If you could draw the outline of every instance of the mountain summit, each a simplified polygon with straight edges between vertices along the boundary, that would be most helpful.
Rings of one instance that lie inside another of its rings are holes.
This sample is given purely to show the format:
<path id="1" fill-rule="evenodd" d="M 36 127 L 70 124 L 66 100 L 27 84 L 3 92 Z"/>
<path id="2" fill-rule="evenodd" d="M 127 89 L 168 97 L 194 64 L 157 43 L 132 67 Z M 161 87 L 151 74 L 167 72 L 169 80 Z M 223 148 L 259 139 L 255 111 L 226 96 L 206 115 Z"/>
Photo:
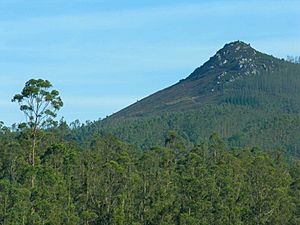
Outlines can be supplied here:
<path id="1" fill-rule="evenodd" d="M 221 49 L 205 63 L 200 67 L 195 70 L 187 79 L 198 79 L 205 76 L 210 75 L 215 75 L 214 80 L 214 84 L 217 86 L 228 82 L 232 82 L 245 76 L 260 74 L 262 73 L 275 71 L 278 67 L 279 60 L 271 56 L 262 53 L 256 50 L 249 45 L 241 41 L 235 41 L 227 44 Z"/>
<path id="2" fill-rule="evenodd" d="M 174 112 L 199 109 L 208 104 L 228 104 L 234 99 L 239 99 L 238 101 L 247 103 L 249 99 L 257 105 L 269 104 L 268 101 L 273 102 L 278 100 L 283 101 L 283 96 L 270 100 L 280 92 L 290 92 L 298 81 L 295 75 L 300 68 L 299 64 L 294 64 L 257 51 L 248 44 L 241 41 L 235 41 L 227 44 L 206 62 L 201 66 L 196 69 L 186 78 L 180 81 L 176 84 L 163 90 L 159 91 L 112 115 L 110 118 L 120 118 L 137 117 L 162 113 L 163 112 Z M 258 97 L 263 95 L 264 98 Z"/>

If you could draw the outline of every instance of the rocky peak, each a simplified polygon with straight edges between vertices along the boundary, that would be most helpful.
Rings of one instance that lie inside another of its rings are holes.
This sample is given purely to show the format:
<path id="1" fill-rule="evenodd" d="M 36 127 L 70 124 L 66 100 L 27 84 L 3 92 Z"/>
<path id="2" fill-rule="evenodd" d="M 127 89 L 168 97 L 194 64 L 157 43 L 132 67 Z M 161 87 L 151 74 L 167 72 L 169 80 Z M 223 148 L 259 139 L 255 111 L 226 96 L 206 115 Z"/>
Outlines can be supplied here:
<path id="1" fill-rule="evenodd" d="M 255 59 L 258 52 L 250 46 L 250 45 L 240 41 L 236 41 L 225 45 L 224 47 L 217 52 L 213 58 L 218 61 L 219 61 L 218 65 L 222 65 L 225 60 L 228 62 L 230 61 L 238 63 L 243 64 L 243 62 L 250 60 L 251 61 Z M 216 63 L 216 61 L 213 62 Z"/>
<path id="2" fill-rule="evenodd" d="M 213 76 L 213 82 L 216 87 L 221 85 L 225 83 L 233 82 L 236 80 L 246 76 L 254 75 L 266 72 L 272 72 L 275 68 L 277 59 L 271 56 L 261 53 L 250 46 L 250 44 L 247 44 L 241 41 L 235 41 L 227 44 L 221 49 L 205 63 L 200 67 L 195 70 L 187 79 L 196 79 L 207 76 Z M 211 89 L 215 91 L 215 88 Z"/>
<path id="3" fill-rule="evenodd" d="M 257 53 L 256 50 L 251 47 L 250 44 L 247 44 L 241 41 L 236 41 L 226 44 L 225 45 L 225 46 L 216 53 L 215 58 L 216 56 L 218 60 L 221 60 L 223 58 L 228 58 L 232 59 L 235 58 L 236 60 L 240 59 L 244 57 L 255 57 L 256 53 Z"/>

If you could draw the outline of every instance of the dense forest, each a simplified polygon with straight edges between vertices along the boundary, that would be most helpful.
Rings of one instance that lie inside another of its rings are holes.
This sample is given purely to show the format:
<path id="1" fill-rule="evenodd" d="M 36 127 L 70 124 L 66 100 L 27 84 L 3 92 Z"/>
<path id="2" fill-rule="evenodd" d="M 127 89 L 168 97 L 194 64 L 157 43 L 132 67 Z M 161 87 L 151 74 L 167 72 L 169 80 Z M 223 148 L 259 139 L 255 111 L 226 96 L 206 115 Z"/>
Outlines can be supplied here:
<path id="1" fill-rule="evenodd" d="M 70 127 L 65 121 L 55 122 L 56 113 L 63 105 L 58 92 L 52 89 L 51 82 L 43 80 L 29 80 L 21 93 L 14 96 L 13 101 L 18 103 L 27 120 L 13 129 L 1 125 L 0 142 L 0 224 L 67 224 L 126 224 L 131 225 L 182 224 L 271 224 L 300 224 L 300 161 L 294 158 L 285 158 L 284 149 L 263 149 L 252 147 L 231 146 L 216 133 L 211 133 L 208 139 L 195 144 L 175 131 L 170 131 L 165 135 L 160 137 L 163 141 L 161 145 L 142 150 L 135 145 L 126 143 L 106 132 L 95 133 L 87 138 L 80 139 L 92 124 L 83 126 L 76 122 Z"/>
<path id="2" fill-rule="evenodd" d="M 174 132 L 170 132 L 166 139 L 166 145 L 141 151 L 111 136 L 96 136 L 84 147 L 79 145 L 77 141 L 65 140 L 72 135 L 72 131 L 64 122 L 48 131 L 39 131 L 34 166 L 31 160 L 30 152 L 32 141 L 29 129 L 12 132 L 4 127 L 1 131 L 0 186 L 0 224 L 7 224 L 154 224 L 296 224 L 300 223 L 300 160 L 286 161 L 280 148 L 266 153 L 259 148 L 229 148 L 216 134 L 212 134 L 207 142 L 197 145 L 186 145 L 184 140 Z M 33 187 L 32 177 L 36 179 Z"/>

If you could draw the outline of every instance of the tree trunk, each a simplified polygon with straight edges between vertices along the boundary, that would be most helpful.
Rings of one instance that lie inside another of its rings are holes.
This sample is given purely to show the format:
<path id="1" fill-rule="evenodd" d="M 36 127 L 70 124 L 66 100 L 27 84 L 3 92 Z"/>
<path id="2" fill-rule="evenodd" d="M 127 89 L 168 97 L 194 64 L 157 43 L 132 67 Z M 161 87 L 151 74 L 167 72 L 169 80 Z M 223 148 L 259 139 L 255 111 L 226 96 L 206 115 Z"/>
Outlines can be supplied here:
<path id="1" fill-rule="evenodd" d="M 33 132 L 33 136 L 32 151 L 32 159 L 31 163 L 34 169 L 35 167 L 35 156 L 36 140 L 36 131 Z M 36 187 L 35 186 L 35 170 L 32 176 L 31 183 L 32 188 Z"/>

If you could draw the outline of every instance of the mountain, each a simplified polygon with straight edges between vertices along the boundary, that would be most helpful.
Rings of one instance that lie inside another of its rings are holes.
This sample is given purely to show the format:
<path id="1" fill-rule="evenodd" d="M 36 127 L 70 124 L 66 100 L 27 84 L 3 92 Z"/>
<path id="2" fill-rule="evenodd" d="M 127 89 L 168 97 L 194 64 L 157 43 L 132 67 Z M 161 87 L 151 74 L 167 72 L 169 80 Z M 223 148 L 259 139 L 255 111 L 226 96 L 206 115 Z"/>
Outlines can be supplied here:
<path id="1" fill-rule="evenodd" d="M 208 61 L 198 68 L 185 79 L 172 86 L 158 92 L 114 114 L 111 118 L 125 118 L 142 116 L 166 112 L 198 109 L 209 103 L 214 103 L 219 104 L 221 99 L 225 97 L 224 93 L 227 89 L 231 89 L 239 80 L 246 80 L 250 77 L 256 77 L 270 75 L 280 71 L 285 71 L 287 68 L 296 66 L 290 63 L 262 53 L 252 48 L 250 45 L 240 41 L 237 41 L 227 44 L 212 57 Z"/>
<path id="2" fill-rule="evenodd" d="M 300 91 L 300 64 L 290 62 L 259 52 L 246 43 L 238 41 L 227 44 L 201 66 L 194 70 L 190 75 L 171 86 L 155 93 L 116 113 L 105 119 L 89 125 L 84 132 L 87 135 L 98 133 L 109 132 L 130 143 L 145 148 L 155 145 L 162 145 L 169 131 L 174 130 L 188 142 L 199 143 L 206 140 L 212 132 L 216 132 L 233 147 L 257 146 L 268 149 L 275 148 L 282 148 L 289 153 L 286 153 L 300 158 Z"/>

